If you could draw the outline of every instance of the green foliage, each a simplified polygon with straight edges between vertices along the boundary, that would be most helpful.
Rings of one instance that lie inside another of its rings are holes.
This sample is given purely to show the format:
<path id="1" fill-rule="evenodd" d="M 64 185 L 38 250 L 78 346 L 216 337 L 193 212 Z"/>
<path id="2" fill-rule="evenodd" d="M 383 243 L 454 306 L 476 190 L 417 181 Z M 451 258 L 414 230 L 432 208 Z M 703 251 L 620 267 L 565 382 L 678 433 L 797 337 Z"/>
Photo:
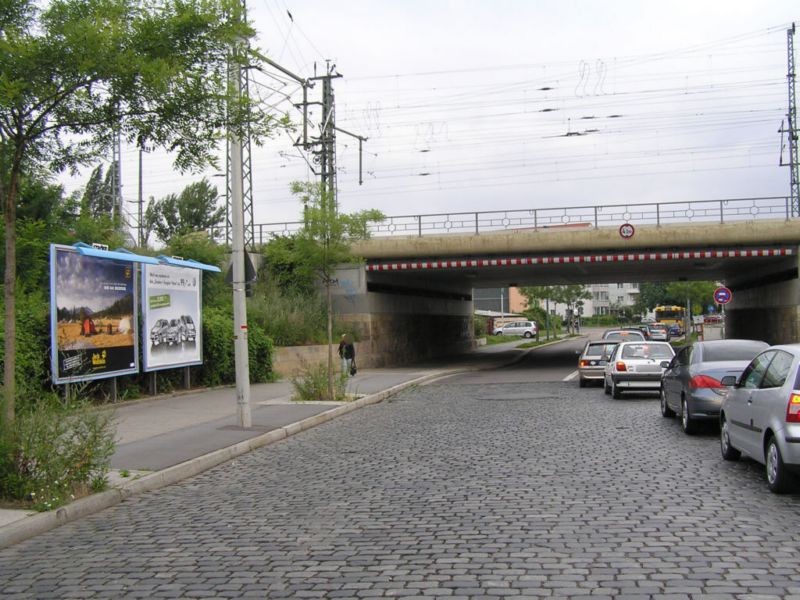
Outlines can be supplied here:
<path id="1" fill-rule="evenodd" d="M 317 294 L 316 286 L 317 278 L 315 269 L 305 258 L 300 251 L 295 236 L 275 236 L 262 248 L 265 261 L 265 272 L 264 276 L 270 285 L 290 295 Z"/>
<path id="2" fill-rule="evenodd" d="M 326 327 L 326 306 L 324 300 L 315 289 L 309 294 L 301 294 L 292 289 L 284 290 L 270 284 L 257 285 L 254 296 L 248 299 L 248 323 L 259 325 L 278 346 L 288 346 L 326 343 L 327 338 Z"/>
<path id="3" fill-rule="evenodd" d="M 480 315 L 474 315 L 473 320 L 473 329 L 475 338 L 482 338 L 486 336 L 490 333 L 488 329 L 488 318 L 484 316 Z"/>
<path id="4" fill-rule="evenodd" d="M 28 502 L 37 510 L 50 510 L 69 502 L 76 496 L 104 487 L 114 444 L 113 416 L 111 412 L 95 410 L 83 403 L 65 407 L 53 395 L 39 399 L 34 410 L 22 410 L 13 425 L 6 424 L 0 431 L 0 496 Z"/>
<path id="5" fill-rule="evenodd" d="M 203 312 L 203 342 L 204 364 L 202 369 L 197 369 L 201 384 L 211 386 L 235 383 L 235 358 L 233 334 L 233 314 L 230 308 L 210 307 Z M 274 376 L 272 366 L 273 344 L 262 328 L 258 324 L 248 323 L 248 348 L 250 379 L 252 383 L 260 383 L 272 380 Z"/>
<path id="6" fill-rule="evenodd" d="M 346 392 L 347 376 L 334 377 L 333 398 L 329 397 L 329 376 L 326 362 L 309 365 L 303 365 L 302 371 L 291 378 L 295 392 L 292 399 L 296 401 L 322 401 L 329 400 L 342 401 L 346 400 Z"/>
<path id="7" fill-rule="evenodd" d="M 108 171 L 104 179 L 102 164 L 97 166 L 92 172 L 85 188 L 81 203 L 81 214 L 94 219 L 104 217 L 110 219 L 114 210 L 114 200 L 116 196 L 116 179 L 119 175 L 119 164 L 115 162 Z"/>
<path id="8" fill-rule="evenodd" d="M 204 306 L 232 306 L 232 291 L 229 284 L 225 282 L 224 273 L 226 266 L 227 257 L 225 248 L 217 244 L 204 232 L 197 232 L 173 237 L 163 254 L 190 258 L 202 263 L 218 266 L 223 269 L 223 273 L 203 272 L 203 283 L 202 294 Z"/>
<path id="9" fill-rule="evenodd" d="M 49 389 L 49 363 L 48 344 L 50 339 L 49 304 L 45 297 L 46 292 L 42 290 L 27 291 L 20 289 L 17 294 L 16 308 L 17 318 L 17 360 L 15 366 L 18 402 L 23 410 L 27 407 L 32 407 L 42 395 L 44 390 Z M 0 323 L 0 336 L 4 339 L 4 323 Z M 4 360 L 3 347 L 0 347 L 0 365 Z"/>
<path id="10" fill-rule="evenodd" d="M 175 235 L 183 235 L 193 232 L 200 232 L 209 230 L 218 225 L 225 218 L 225 205 L 219 206 L 217 188 L 213 186 L 204 177 L 201 181 L 188 185 L 179 195 L 171 194 L 157 201 L 151 199 L 145 214 L 145 224 L 148 231 L 153 230 L 160 240 L 169 243 Z"/>
<path id="11" fill-rule="evenodd" d="M 325 284 L 329 283 L 336 266 L 357 260 L 350 247 L 351 242 L 369 238 L 368 223 L 383 220 L 384 214 L 377 210 L 367 210 L 352 214 L 339 213 L 332 194 L 317 183 L 293 182 L 291 188 L 292 193 L 300 198 L 304 206 L 304 226 L 295 236 L 293 249 L 297 256 L 296 260 L 315 272 L 318 278 Z"/>

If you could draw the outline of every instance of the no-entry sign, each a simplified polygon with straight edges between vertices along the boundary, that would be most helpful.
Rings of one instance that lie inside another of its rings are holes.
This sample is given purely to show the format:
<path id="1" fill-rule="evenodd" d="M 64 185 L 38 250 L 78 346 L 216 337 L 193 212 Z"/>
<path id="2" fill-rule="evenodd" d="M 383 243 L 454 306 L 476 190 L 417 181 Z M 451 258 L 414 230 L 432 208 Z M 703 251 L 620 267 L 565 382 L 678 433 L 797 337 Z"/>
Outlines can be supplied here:
<path id="1" fill-rule="evenodd" d="M 730 302 L 732 298 L 732 293 L 730 289 L 724 286 L 719 286 L 714 292 L 713 296 L 716 303 L 721 304 L 726 304 Z"/>

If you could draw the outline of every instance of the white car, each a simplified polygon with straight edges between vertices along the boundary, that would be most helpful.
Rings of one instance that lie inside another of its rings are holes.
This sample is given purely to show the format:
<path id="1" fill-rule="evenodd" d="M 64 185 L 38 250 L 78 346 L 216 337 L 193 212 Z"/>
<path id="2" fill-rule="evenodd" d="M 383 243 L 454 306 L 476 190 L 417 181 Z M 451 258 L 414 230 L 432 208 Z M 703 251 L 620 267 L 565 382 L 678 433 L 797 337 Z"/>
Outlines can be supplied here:
<path id="1" fill-rule="evenodd" d="M 606 394 L 610 394 L 616 399 L 622 398 L 622 392 L 633 391 L 647 391 L 660 392 L 662 374 L 669 365 L 675 353 L 671 345 L 665 342 L 646 341 L 620 342 L 605 367 L 604 376 L 604 389 Z"/>
<path id="2" fill-rule="evenodd" d="M 494 335 L 522 336 L 528 338 L 535 337 L 538 333 L 538 327 L 535 321 L 514 321 L 506 324 L 494 330 Z"/>

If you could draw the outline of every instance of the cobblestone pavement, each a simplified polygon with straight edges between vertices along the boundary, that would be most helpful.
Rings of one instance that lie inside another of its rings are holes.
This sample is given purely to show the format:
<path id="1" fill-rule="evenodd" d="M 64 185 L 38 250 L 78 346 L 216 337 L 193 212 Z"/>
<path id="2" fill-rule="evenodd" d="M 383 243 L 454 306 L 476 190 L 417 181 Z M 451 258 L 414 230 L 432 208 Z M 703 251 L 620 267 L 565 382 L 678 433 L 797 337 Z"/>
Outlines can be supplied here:
<path id="1" fill-rule="evenodd" d="M 800 495 L 776 496 L 768 493 L 761 467 L 751 461 L 723 463 L 714 431 L 688 438 L 674 421 L 661 418 L 656 397 L 611 400 L 599 388 L 579 389 L 575 383 L 469 385 L 469 378 L 455 378 L 412 390 L 226 464 L 186 482 L 131 499 L 118 506 L 0 552 L 0 597 L 11 598 L 350 598 L 398 597 L 429 598 L 800 598 Z"/>

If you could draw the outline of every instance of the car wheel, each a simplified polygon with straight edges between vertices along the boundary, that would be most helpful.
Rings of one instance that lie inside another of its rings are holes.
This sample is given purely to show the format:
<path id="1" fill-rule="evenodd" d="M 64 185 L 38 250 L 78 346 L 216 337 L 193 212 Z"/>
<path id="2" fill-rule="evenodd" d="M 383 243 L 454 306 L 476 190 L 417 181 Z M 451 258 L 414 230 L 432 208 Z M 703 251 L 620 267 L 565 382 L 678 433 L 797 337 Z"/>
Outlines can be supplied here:
<path id="1" fill-rule="evenodd" d="M 681 426 L 685 434 L 691 435 L 695 433 L 697 429 L 697 422 L 693 419 L 691 417 L 689 410 L 688 404 L 685 398 L 682 398 L 681 405 Z"/>
<path id="2" fill-rule="evenodd" d="M 765 460 L 767 479 L 769 488 L 773 493 L 780 494 L 787 492 L 792 483 L 790 475 L 785 466 L 777 442 L 773 436 L 768 440 L 765 456 Z"/>
<path id="3" fill-rule="evenodd" d="M 720 448 L 723 459 L 727 461 L 735 461 L 739 459 L 741 455 L 740 451 L 732 446 L 730 440 L 727 420 L 722 417 L 720 425 Z"/>
<path id="4" fill-rule="evenodd" d="M 666 393 L 663 386 L 660 391 L 660 404 L 661 412 L 662 416 L 666 418 L 670 418 L 675 416 L 675 413 L 668 405 L 666 397 Z"/>
<path id="5" fill-rule="evenodd" d="M 604 378 L 604 392 L 606 395 L 610 395 L 611 393 L 611 387 Z"/>
<path id="6" fill-rule="evenodd" d="M 622 394 L 619 388 L 613 380 L 612 379 L 612 384 L 611 393 L 613 398 L 616 399 L 620 399 L 622 398 Z"/>
<path id="7" fill-rule="evenodd" d="M 532 338 L 532 333 L 530 332 L 525 332 L 524 335 L 525 338 Z"/>

